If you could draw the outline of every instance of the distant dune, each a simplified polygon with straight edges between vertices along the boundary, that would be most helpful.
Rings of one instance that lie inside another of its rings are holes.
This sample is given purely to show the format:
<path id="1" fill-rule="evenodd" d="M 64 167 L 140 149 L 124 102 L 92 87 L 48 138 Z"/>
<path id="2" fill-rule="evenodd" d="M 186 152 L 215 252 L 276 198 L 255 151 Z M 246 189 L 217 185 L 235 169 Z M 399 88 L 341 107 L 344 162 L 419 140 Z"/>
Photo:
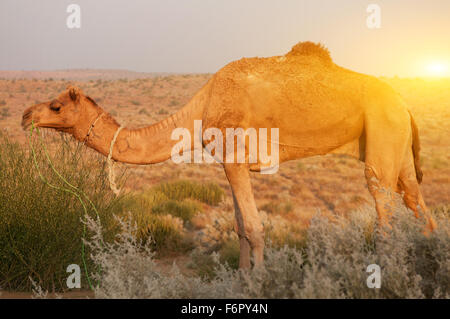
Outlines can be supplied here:
<path id="1" fill-rule="evenodd" d="M 70 69 L 66 70 L 40 71 L 0 71 L 0 79 L 47 79 L 51 78 L 55 79 L 76 80 L 81 81 L 102 79 L 103 80 L 134 79 L 151 78 L 159 76 L 164 76 L 171 75 L 171 73 L 154 73 L 138 72 L 126 70 L 90 69 Z"/>

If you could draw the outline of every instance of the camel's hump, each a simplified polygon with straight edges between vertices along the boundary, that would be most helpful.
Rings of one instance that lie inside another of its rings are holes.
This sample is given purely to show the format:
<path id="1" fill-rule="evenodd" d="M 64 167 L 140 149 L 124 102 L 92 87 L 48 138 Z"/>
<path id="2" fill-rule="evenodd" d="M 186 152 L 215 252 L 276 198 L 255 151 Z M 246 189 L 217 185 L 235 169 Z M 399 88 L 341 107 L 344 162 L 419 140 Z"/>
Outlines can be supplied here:
<path id="1" fill-rule="evenodd" d="M 286 54 L 287 57 L 296 56 L 315 56 L 327 62 L 332 62 L 332 61 L 329 50 L 324 46 L 321 44 L 314 43 L 309 41 L 305 41 L 307 42 L 300 42 L 296 44 L 296 45 L 292 47 L 291 51 Z"/>

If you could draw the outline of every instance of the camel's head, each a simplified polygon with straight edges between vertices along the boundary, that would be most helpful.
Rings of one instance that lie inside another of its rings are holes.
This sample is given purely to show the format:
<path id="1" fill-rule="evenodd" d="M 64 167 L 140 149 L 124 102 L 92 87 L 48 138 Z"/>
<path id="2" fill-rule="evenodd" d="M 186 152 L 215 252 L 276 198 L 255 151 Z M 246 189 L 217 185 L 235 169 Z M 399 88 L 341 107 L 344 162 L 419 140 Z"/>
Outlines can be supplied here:
<path id="1" fill-rule="evenodd" d="M 78 126 L 85 126 L 90 121 L 89 114 L 94 114 L 97 107 L 94 101 L 89 97 L 84 95 L 82 91 L 78 87 L 69 86 L 66 91 L 61 94 L 56 98 L 50 101 L 34 105 L 26 109 L 23 114 L 22 126 L 26 131 L 31 125 L 33 121 L 34 127 L 51 128 L 65 132 L 72 132 Z"/>

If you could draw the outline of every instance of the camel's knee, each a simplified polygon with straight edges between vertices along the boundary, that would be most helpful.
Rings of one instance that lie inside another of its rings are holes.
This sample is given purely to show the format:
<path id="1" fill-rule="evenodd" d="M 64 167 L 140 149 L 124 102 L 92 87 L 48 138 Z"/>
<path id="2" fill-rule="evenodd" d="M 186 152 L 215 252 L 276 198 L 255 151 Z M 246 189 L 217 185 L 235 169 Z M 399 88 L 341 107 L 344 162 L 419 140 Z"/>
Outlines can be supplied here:
<path id="1" fill-rule="evenodd" d="M 394 178 L 393 172 L 388 173 L 386 172 L 382 174 L 375 167 L 366 163 L 364 172 L 366 180 L 370 189 L 376 190 L 379 188 L 385 188 L 393 190 L 395 189 L 396 183 L 398 176 Z"/>
<path id="2" fill-rule="evenodd" d="M 250 268 L 250 252 L 252 253 L 254 260 L 255 266 L 260 266 L 263 262 L 264 240 L 264 231 L 261 223 L 261 227 L 251 227 L 248 224 L 247 227 L 239 227 L 237 233 L 239 238 L 240 246 L 240 268 Z"/>
<path id="3" fill-rule="evenodd" d="M 364 172 L 366 180 L 370 190 L 375 187 L 379 187 L 379 180 L 375 170 L 373 167 L 366 164 Z"/>
<path id="4" fill-rule="evenodd" d="M 380 177 L 374 167 L 366 164 L 365 171 L 365 175 L 367 182 L 369 191 L 374 199 L 375 200 L 377 215 L 378 213 L 379 224 L 382 226 L 389 226 L 395 203 L 393 199 L 392 188 L 389 183 L 380 181 Z"/>
<path id="5" fill-rule="evenodd" d="M 369 191 L 374 198 L 376 199 L 377 194 L 382 190 L 382 185 L 380 181 L 380 179 L 374 167 L 366 165 L 364 172 Z"/>
<path id="6" fill-rule="evenodd" d="M 251 248 L 253 249 L 262 247 L 263 249 L 264 245 L 264 231 L 262 230 L 257 230 L 259 231 L 254 231 L 250 233 L 248 237 Z"/>

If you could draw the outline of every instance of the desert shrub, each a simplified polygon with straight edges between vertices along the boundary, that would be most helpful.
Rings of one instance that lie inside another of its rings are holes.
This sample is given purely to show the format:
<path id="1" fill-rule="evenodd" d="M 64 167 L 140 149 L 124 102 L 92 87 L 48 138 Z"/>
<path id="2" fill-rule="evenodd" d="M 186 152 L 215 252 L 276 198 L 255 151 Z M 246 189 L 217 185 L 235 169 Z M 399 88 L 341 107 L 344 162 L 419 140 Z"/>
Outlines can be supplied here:
<path id="1" fill-rule="evenodd" d="M 151 247 L 139 243 L 133 234 L 132 224 L 122 223 L 123 229 L 122 240 L 102 247 L 97 239 L 90 242 L 94 260 L 103 270 L 96 292 L 96 297 L 119 298 L 313 298 L 450 298 L 450 237 L 450 221 L 441 214 L 435 214 L 439 228 L 427 236 L 422 233 L 424 225 L 421 220 L 415 219 L 410 211 L 401 208 L 395 213 L 391 228 L 385 228 L 380 232 L 371 230 L 374 234 L 367 236 L 376 222 L 376 214 L 373 208 L 365 208 L 351 214 L 346 218 L 337 215 L 333 221 L 319 214 L 311 220 L 311 225 L 307 232 L 306 247 L 298 249 L 285 246 L 280 248 L 268 247 L 265 251 L 265 267 L 249 271 L 234 270 L 220 262 L 220 257 L 215 254 L 203 259 L 213 268 L 213 275 L 209 278 L 182 275 L 175 265 L 171 273 L 162 273 L 155 264 Z M 375 263 L 381 267 L 381 289 L 371 289 L 367 287 L 367 266 Z M 93 239 L 101 237 L 101 225 L 90 218 L 89 227 L 96 235 Z M 211 259 L 215 265 L 211 266 Z"/>
<path id="2" fill-rule="evenodd" d="M 276 247 L 280 248 L 286 245 L 290 247 L 300 248 L 305 247 L 306 243 L 307 233 L 306 235 L 307 227 L 302 221 L 291 221 L 287 219 L 283 218 L 279 215 L 269 216 L 271 215 L 266 216 L 262 215 L 263 219 L 265 234 L 265 241 L 269 244 L 276 248 Z"/>
<path id="3" fill-rule="evenodd" d="M 95 272 L 96 268 L 90 257 L 90 251 L 86 248 L 83 261 L 82 254 L 82 237 L 89 239 L 90 233 L 85 233 L 81 219 L 84 214 L 83 205 L 74 193 L 78 194 L 83 200 L 89 216 L 95 216 L 98 211 L 103 230 L 104 241 L 113 241 L 119 227 L 113 215 L 128 217 L 127 210 L 133 209 L 132 218 L 138 225 L 137 237 L 144 242 L 150 242 L 153 250 L 159 254 L 175 251 L 181 252 L 192 249 L 192 242 L 185 233 L 182 221 L 188 221 L 201 208 L 198 203 L 188 198 L 177 201 L 173 200 L 164 193 L 154 189 L 137 195 L 127 194 L 116 197 L 109 188 L 105 158 L 88 149 L 68 136 L 53 133 L 45 134 L 43 141 L 48 149 L 48 154 L 56 171 L 75 187 L 70 187 L 60 179 L 50 165 L 39 139 L 32 140 L 36 152 L 34 157 L 28 146 L 12 142 L 7 135 L 0 133 L 0 232 L 0 285 L 3 289 L 31 291 L 30 277 L 45 290 L 66 291 L 67 265 L 78 264 L 83 268 L 84 261 L 89 273 Z M 82 287 L 88 288 L 87 276 L 83 276 Z M 96 210 L 88 203 L 83 193 L 91 200 Z M 42 178 L 48 181 L 53 187 L 43 182 Z M 38 164 L 42 177 L 36 170 Z M 57 188 L 65 188 L 68 192 Z"/>
<path id="4" fill-rule="evenodd" d="M 270 201 L 262 206 L 260 209 L 272 214 L 279 214 L 288 213 L 292 211 L 293 210 L 293 206 L 291 202 L 290 201 L 282 202 L 282 203 L 274 201 Z"/>
<path id="5" fill-rule="evenodd" d="M 136 106 L 142 105 L 141 104 L 141 102 L 134 100 L 129 101 L 132 102 L 130 103 Z"/>
<path id="6" fill-rule="evenodd" d="M 121 202 L 123 211 L 137 212 L 144 213 L 151 213 L 153 206 L 159 203 L 169 200 L 169 198 L 164 194 L 160 192 L 154 191 L 152 189 L 138 193 L 130 193 L 125 196 Z"/>
<path id="7" fill-rule="evenodd" d="M 239 265 L 239 256 L 240 252 L 239 241 L 237 240 L 227 240 L 222 244 L 218 253 L 220 257 L 219 258 L 220 262 L 225 264 L 231 268 L 233 269 L 237 269 Z"/>
<path id="8" fill-rule="evenodd" d="M 162 184 L 154 189 L 161 192 L 169 198 L 179 200 L 183 200 L 187 198 L 195 199 L 201 202 L 211 205 L 217 205 L 223 200 L 224 194 L 223 190 L 216 184 L 212 183 L 202 184 L 194 182 L 188 181 L 177 181 L 175 182 Z"/>
<path id="9" fill-rule="evenodd" d="M 95 290 L 96 297 L 101 298 L 189 298 L 193 291 L 197 297 L 210 298 L 217 295 L 214 288 L 200 277 L 187 277 L 181 274 L 177 267 L 173 267 L 169 274 L 163 274 L 155 262 L 155 255 L 150 242 L 142 243 L 136 237 L 137 226 L 130 220 L 121 220 L 122 231 L 115 243 L 108 243 L 103 241 L 103 233 L 101 225 L 93 219 L 87 217 L 87 225 L 94 234 L 93 239 L 87 243 L 93 253 L 92 257 L 94 261 L 102 270 L 101 274 L 97 274 L 96 278 L 99 283 Z"/>
<path id="10" fill-rule="evenodd" d="M 179 201 L 173 200 L 170 200 L 157 204 L 152 207 L 152 214 L 170 214 L 176 217 L 181 218 L 184 222 L 188 222 L 195 216 L 197 212 L 201 211 L 201 207 L 194 201 L 187 200 Z"/>
<path id="11" fill-rule="evenodd" d="M 172 99 L 169 104 L 170 107 L 177 106 L 179 103 L 177 100 L 173 99 Z"/>
<path id="12" fill-rule="evenodd" d="M 218 250 L 228 241 L 238 240 L 237 234 L 235 231 L 235 220 L 234 213 L 227 211 L 223 211 L 214 209 L 206 213 L 198 214 L 196 218 L 202 217 L 206 220 L 203 223 L 204 225 L 200 231 L 196 233 L 196 242 L 208 252 Z"/>
<path id="13" fill-rule="evenodd" d="M 158 215 L 164 215 L 169 214 L 175 217 L 179 217 L 185 222 L 189 222 L 197 213 L 202 211 L 202 208 L 198 201 L 194 198 L 183 198 L 174 193 L 165 193 L 161 191 L 160 186 L 156 186 L 148 190 L 139 193 L 129 194 L 122 200 L 123 211 L 127 211 Z"/>
<path id="14" fill-rule="evenodd" d="M 209 212 L 196 215 L 196 217 L 202 219 L 201 225 L 204 225 L 201 230 L 196 233 L 196 240 L 201 247 L 206 249 L 207 252 L 216 251 L 220 251 L 228 242 L 238 242 L 238 237 L 235 230 L 235 219 L 234 212 L 230 211 L 216 210 L 210 210 Z M 265 231 L 265 242 L 276 248 L 279 248 L 287 245 L 291 247 L 301 248 L 305 246 L 307 225 L 302 220 L 298 221 L 294 221 L 286 219 L 279 215 L 273 215 L 267 214 L 263 211 L 259 211 Z"/>
<path id="15" fill-rule="evenodd" d="M 169 113 L 168 111 L 162 108 L 160 108 L 158 112 L 159 115 L 165 115 Z"/>
<path id="16" fill-rule="evenodd" d="M 139 193 L 132 193 L 127 195 L 122 199 L 120 204 L 122 212 L 130 212 L 131 217 L 137 224 L 137 233 L 138 239 L 144 242 L 151 241 L 153 249 L 159 254 L 163 254 L 169 252 L 189 250 L 192 246 L 192 242 L 185 233 L 184 224 L 189 224 L 192 217 L 202 210 L 201 206 L 196 201 L 189 199 L 177 200 L 169 197 L 159 190 L 158 186 Z"/>
<path id="17" fill-rule="evenodd" d="M 80 219 L 84 214 L 82 205 L 72 193 L 54 189 L 43 183 L 33 163 L 33 156 L 28 147 L 12 142 L 5 133 L 0 133 L 0 243 L 0 286 L 5 289 L 31 290 L 30 276 L 46 290 L 66 290 L 67 266 L 74 263 L 81 266 L 83 261 L 81 256 L 83 229 Z M 79 144 L 71 142 L 66 138 L 53 135 L 43 138 L 50 149 L 50 156 L 56 169 L 80 191 L 87 193 L 98 210 L 101 222 L 105 227 L 105 237 L 112 240 L 117 228 L 111 215 L 115 212 L 115 206 L 118 200 L 110 190 L 104 168 L 104 161 L 91 152 L 87 153 Z M 49 165 L 45 154 L 35 140 L 36 162 L 40 167 L 42 174 L 51 184 L 67 188 L 56 175 Z M 95 267 L 90 259 L 86 258 L 87 268 L 91 272 Z M 87 213 L 92 216 L 96 215 L 93 208 L 87 205 Z M 83 287 L 88 284 L 83 280 Z M 89 256 L 88 250 L 85 256 Z"/>
<path id="18" fill-rule="evenodd" d="M 7 107 L 3 107 L 0 111 L 0 118 L 4 119 L 5 118 L 9 117 L 10 115 L 9 108 Z"/>
<path id="19" fill-rule="evenodd" d="M 144 108 L 143 108 L 141 109 L 140 109 L 138 113 L 141 115 L 145 115 L 149 116 L 150 115 L 148 111 Z"/>
<path id="20" fill-rule="evenodd" d="M 156 254 L 163 255 L 166 253 L 176 251 L 182 251 L 190 249 L 192 244 L 190 241 L 186 240 L 186 236 L 184 232 L 183 224 L 182 220 L 171 215 L 155 215 L 145 211 L 137 211 L 122 215 L 124 219 L 136 224 L 136 239 L 145 244 L 149 242 L 149 245 Z"/>
<path id="21" fill-rule="evenodd" d="M 205 252 L 202 248 L 197 247 L 191 251 L 189 255 L 191 261 L 187 265 L 188 268 L 194 271 L 195 275 L 205 280 L 214 279 L 217 265 L 217 253 L 214 252 L 210 253 Z"/>
<path id="22" fill-rule="evenodd" d="M 231 269 L 238 269 L 240 252 L 239 241 L 237 238 L 229 238 L 216 247 L 217 251 L 212 251 L 203 247 L 198 246 L 190 252 L 190 257 L 191 261 L 189 262 L 188 267 L 193 270 L 196 275 L 202 278 L 209 280 L 213 279 L 216 275 L 217 261 L 225 265 Z"/>

